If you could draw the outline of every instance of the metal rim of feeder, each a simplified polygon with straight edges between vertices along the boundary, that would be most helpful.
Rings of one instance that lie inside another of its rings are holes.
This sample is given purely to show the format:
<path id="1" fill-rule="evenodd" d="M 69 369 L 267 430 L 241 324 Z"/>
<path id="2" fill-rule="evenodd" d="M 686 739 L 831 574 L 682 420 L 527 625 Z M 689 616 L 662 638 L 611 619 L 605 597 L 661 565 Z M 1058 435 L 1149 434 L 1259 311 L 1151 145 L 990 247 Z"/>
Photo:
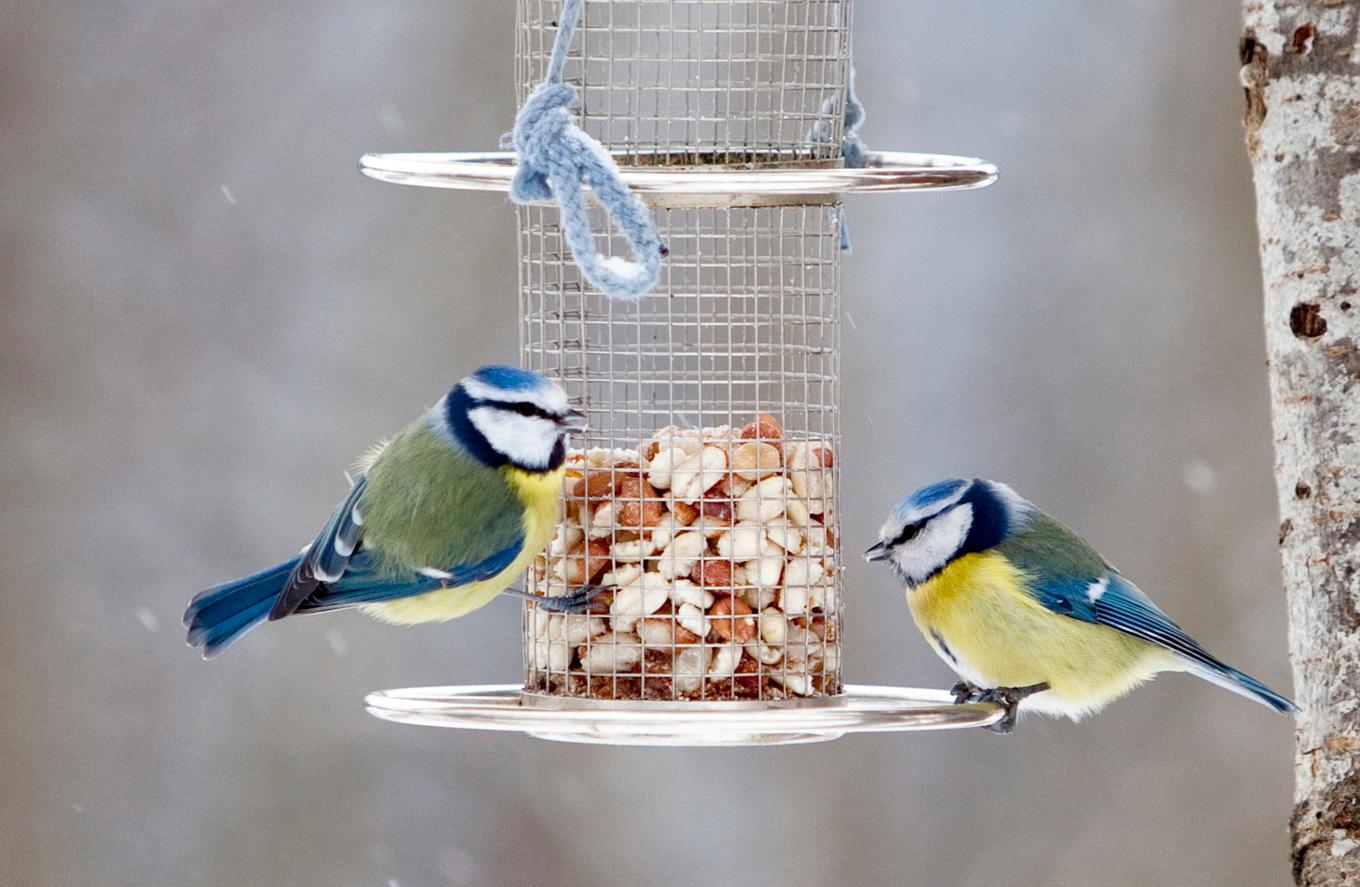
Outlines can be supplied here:
<path id="1" fill-rule="evenodd" d="M 674 702 L 643 700 L 603 700 L 531 694 L 514 684 L 393 689 L 371 693 L 364 699 L 367 712 L 381 719 L 401 723 L 450 728 L 520 732 L 542 739 L 595 744 L 705 747 L 798 744 L 833 740 L 850 733 L 938 730 L 988 726 L 1003 717 L 1001 707 L 987 703 L 955 704 L 947 691 L 849 684 L 839 696 L 783 702 L 762 701 Z"/>
<path id="2" fill-rule="evenodd" d="M 870 194 L 927 190 L 968 190 L 988 186 L 997 178 L 997 167 L 983 159 L 962 156 L 888 151 L 867 153 L 865 167 L 821 166 L 745 168 L 712 164 L 671 166 L 655 160 L 647 165 L 628 164 L 629 152 L 615 151 L 624 182 L 651 205 L 667 203 L 740 206 L 773 205 L 789 202 L 831 202 L 846 194 Z M 507 192 L 516 169 L 514 152 L 438 152 L 366 153 L 360 160 L 360 170 L 369 177 L 391 183 L 446 189 Z"/>

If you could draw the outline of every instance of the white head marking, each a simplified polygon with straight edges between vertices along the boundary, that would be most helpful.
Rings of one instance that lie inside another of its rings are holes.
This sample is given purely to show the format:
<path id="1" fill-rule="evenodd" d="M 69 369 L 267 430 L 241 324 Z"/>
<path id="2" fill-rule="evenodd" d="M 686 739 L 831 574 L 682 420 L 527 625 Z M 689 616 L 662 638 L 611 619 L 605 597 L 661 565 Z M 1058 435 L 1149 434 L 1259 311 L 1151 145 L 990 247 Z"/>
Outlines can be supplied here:
<path id="1" fill-rule="evenodd" d="M 919 531 L 911 538 L 897 543 L 889 549 L 888 556 L 890 563 L 903 579 L 913 586 L 925 581 L 947 564 L 958 552 L 966 540 L 973 521 L 973 508 L 971 504 L 955 504 L 933 517 L 927 519 Z"/>

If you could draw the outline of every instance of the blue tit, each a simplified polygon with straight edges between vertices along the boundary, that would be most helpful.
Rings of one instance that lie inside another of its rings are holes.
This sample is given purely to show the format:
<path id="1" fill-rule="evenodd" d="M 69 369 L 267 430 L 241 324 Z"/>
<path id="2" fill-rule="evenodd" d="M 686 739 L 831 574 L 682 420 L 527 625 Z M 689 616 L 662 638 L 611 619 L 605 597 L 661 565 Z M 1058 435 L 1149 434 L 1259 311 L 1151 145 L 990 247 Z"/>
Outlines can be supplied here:
<path id="1" fill-rule="evenodd" d="M 408 624 L 451 619 L 483 606 L 515 580 L 549 540 L 556 526 L 568 433 L 584 429 L 584 414 L 570 408 L 563 388 L 536 373 L 505 366 L 486 366 L 463 380 L 415 422 L 362 458 L 349 492 L 314 541 L 297 556 L 255 574 L 205 590 L 193 599 L 184 616 L 189 642 L 211 658 L 261 621 L 352 607 L 391 623 Z M 539 601 L 557 610 L 568 611 L 585 606 L 597 590 L 588 587 L 575 594 Z"/>
<path id="2" fill-rule="evenodd" d="M 1006 716 L 992 728 L 1001 733 L 1013 729 L 1019 708 L 1076 718 L 1096 711 L 1162 671 L 1185 671 L 1284 713 L 1298 711 L 1291 701 L 1209 654 L 1083 539 L 999 482 L 953 479 L 925 486 L 898 502 L 865 558 L 886 562 L 906 584 L 909 609 L 928 643 L 964 681 L 953 688 L 957 701 L 991 700 L 1006 708 Z"/>

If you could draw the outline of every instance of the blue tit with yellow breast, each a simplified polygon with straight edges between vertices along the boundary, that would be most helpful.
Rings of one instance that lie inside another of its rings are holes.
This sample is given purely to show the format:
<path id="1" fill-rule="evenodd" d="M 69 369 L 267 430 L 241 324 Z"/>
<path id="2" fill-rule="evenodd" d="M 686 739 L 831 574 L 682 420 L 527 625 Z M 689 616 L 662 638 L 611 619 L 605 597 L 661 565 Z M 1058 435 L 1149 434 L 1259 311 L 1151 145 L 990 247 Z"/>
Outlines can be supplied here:
<path id="1" fill-rule="evenodd" d="M 980 479 L 932 483 L 907 496 L 894 507 L 865 558 L 886 562 L 906 584 L 909 610 L 928 643 L 964 680 L 953 689 L 957 701 L 992 701 L 1006 708 L 1005 717 L 991 728 L 999 733 L 1013 730 L 1020 708 L 1077 719 L 1104 706 L 1162 671 L 1185 671 L 1286 714 L 1298 711 L 1291 701 L 1209 654 L 1082 538 L 1001 483 Z"/>
<path id="2" fill-rule="evenodd" d="M 460 381 L 445 397 L 392 439 L 373 448 L 361 461 L 349 492 L 315 540 L 297 556 L 255 574 L 203 591 L 190 603 L 184 617 L 189 643 L 211 658 L 257 624 L 293 615 L 356 607 L 382 620 L 401 625 L 450 619 L 479 608 L 504 591 L 544 547 L 555 529 L 568 433 L 584 429 L 584 414 L 571 408 L 562 387 L 535 373 L 508 366 L 487 366 Z M 534 600 L 558 612 L 583 608 L 598 590 L 588 587 L 565 597 Z"/>

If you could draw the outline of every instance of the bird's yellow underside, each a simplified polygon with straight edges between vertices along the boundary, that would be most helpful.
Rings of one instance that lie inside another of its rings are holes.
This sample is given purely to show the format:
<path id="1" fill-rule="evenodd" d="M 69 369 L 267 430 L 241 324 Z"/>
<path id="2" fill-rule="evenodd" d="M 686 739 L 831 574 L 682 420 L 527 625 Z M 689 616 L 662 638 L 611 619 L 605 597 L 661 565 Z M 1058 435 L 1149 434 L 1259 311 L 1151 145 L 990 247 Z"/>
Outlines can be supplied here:
<path id="1" fill-rule="evenodd" d="M 973 553 L 957 559 L 930 580 L 907 592 L 907 600 L 915 621 L 932 648 L 965 679 L 981 687 L 1021 687 L 1048 682 L 1052 691 L 1035 695 L 1027 707 L 1075 716 L 1099 709 L 1160 671 L 1180 668 L 1179 661 L 1169 652 L 1119 630 L 1051 612 L 1024 590 L 1025 576 L 1003 557 L 993 553 Z"/>
<path id="2" fill-rule="evenodd" d="M 528 567 L 536 555 L 545 547 L 555 530 L 558 512 L 558 497 L 562 488 L 563 470 L 541 473 L 533 473 L 506 466 L 500 469 L 520 498 L 525 508 L 524 526 L 525 542 L 521 552 L 507 568 L 489 579 L 453 588 L 439 590 L 382 604 L 369 605 L 363 608 L 364 613 L 391 623 L 408 624 L 453 619 L 486 605 Z"/>

